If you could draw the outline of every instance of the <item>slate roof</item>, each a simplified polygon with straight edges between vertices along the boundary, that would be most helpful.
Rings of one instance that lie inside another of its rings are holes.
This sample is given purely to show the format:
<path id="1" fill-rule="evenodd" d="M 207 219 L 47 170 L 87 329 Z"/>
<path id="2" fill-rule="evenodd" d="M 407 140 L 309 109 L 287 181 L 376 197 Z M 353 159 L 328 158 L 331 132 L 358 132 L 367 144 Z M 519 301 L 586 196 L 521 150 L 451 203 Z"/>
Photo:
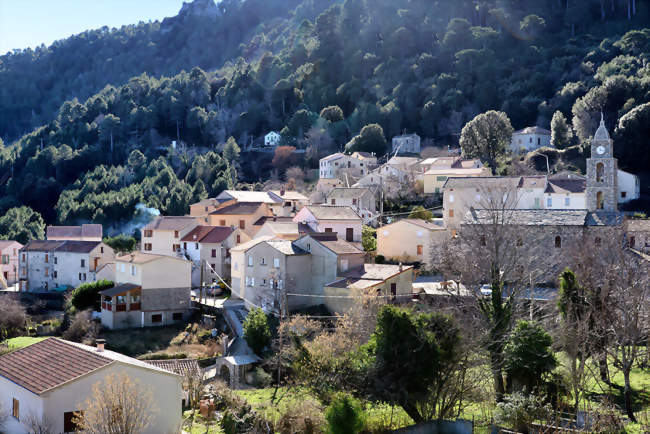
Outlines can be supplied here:
<path id="1" fill-rule="evenodd" d="M 519 181 L 518 188 L 544 188 L 546 185 L 546 176 L 541 175 L 537 176 L 522 176 Z"/>
<path id="2" fill-rule="evenodd" d="M 49 239 L 65 238 L 80 237 L 92 237 L 102 239 L 102 224 L 83 224 L 79 226 L 47 226 L 46 231 L 46 238 Z"/>
<path id="3" fill-rule="evenodd" d="M 514 132 L 513 134 L 537 134 L 550 135 L 551 131 L 540 127 L 538 126 L 534 126 L 530 127 L 527 127 L 520 130 Z"/>
<path id="4" fill-rule="evenodd" d="M 262 206 L 262 202 L 238 202 L 217 209 L 210 213 L 210 215 L 249 215 L 254 213 Z"/>
<path id="5" fill-rule="evenodd" d="M 197 205 L 204 206 L 217 206 L 221 203 L 215 198 L 208 198 L 193 204 L 191 206 Z"/>
<path id="6" fill-rule="evenodd" d="M 284 223 L 289 222 L 293 222 L 293 217 L 287 216 L 261 216 L 257 221 L 252 224 L 256 226 L 261 226 L 265 224 L 267 222 L 279 222 Z"/>
<path id="7" fill-rule="evenodd" d="M 366 263 L 362 267 L 350 270 L 342 274 L 342 277 L 369 280 L 383 281 L 413 268 L 412 266 L 403 265 L 400 272 L 400 265 L 386 264 L 378 264 Z"/>
<path id="8" fill-rule="evenodd" d="M 89 253 L 102 242 L 100 241 L 87 241 L 65 240 L 61 241 L 53 240 L 31 240 L 20 251 L 55 251 L 60 252 L 83 253 Z"/>
<path id="9" fill-rule="evenodd" d="M 515 188 L 518 186 L 521 177 L 517 176 L 513 177 L 494 177 L 488 176 L 486 177 L 456 177 L 448 178 L 443 187 L 444 189 L 455 188 L 475 188 L 479 189 L 484 188 Z"/>
<path id="10" fill-rule="evenodd" d="M 337 234 L 333 232 L 326 232 L 322 233 L 313 233 L 308 236 L 321 244 L 328 249 L 337 254 L 361 254 L 365 253 L 354 245 L 354 244 L 339 238 Z"/>
<path id="11" fill-rule="evenodd" d="M 0 357 L 0 376 L 4 377 L 10 381 L 34 393 L 39 394 L 113 363 L 111 359 L 97 352 L 87 351 L 59 338 L 48 338 Z"/>
<path id="12" fill-rule="evenodd" d="M 244 243 L 242 243 L 232 248 L 231 247 L 231 252 L 244 251 L 246 251 L 251 248 L 263 242 L 270 240 L 274 238 L 273 236 L 261 236 Z"/>
<path id="13" fill-rule="evenodd" d="M 305 255 L 309 253 L 294 245 L 292 241 L 286 240 L 267 240 L 266 243 L 272 247 L 279 251 L 285 255 Z"/>
<path id="14" fill-rule="evenodd" d="M 205 226 L 199 225 L 182 238 L 181 241 L 186 242 L 211 243 L 220 243 L 230 236 L 234 231 L 234 229 L 228 226 Z"/>
<path id="15" fill-rule="evenodd" d="M 142 228 L 145 230 L 182 230 L 196 223 L 195 217 L 187 216 L 158 216 Z"/>
<path id="16" fill-rule="evenodd" d="M 360 219 L 359 215 L 349 206 L 335 206 L 315 205 L 305 206 L 313 215 L 316 219 L 321 220 L 355 220 Z"/>
<path id="17" fill-rule="evenodd" d="M 590 212 L 586 210 L 537 209 L 519 209 L 515 210 L 506 210 L 504 218 L 509 224 L 523 226 L 605 226 L 620 225 L 622 222 L 622 214 L 618 213 L 598 212 Z M 478 224 L 489 223 L 494 215 L 494 211 L 482 209 L 470 209 L 466 214 L 462 224 Z"/>
<path id="18" fill-rule="evenodd" d="M 114 296 L 125 293 L 129 291 L 137 289 L 141 289 L 141 286 L 139 285 L 129 283 L 120 284 L 116 285 L 112 288 L 107 289 L 99 292 L 101 295 L 110 296 Z"/>
<path id="19" fill-rule="evenodd" d="M 561 194 L 578 193 L 584 192 L 586 188 L 586 179 L 582 178 L 568 179 L 549 179 L 545 193 L 557 193 Z"/>
<path id="20" fill-rule="evenodd" d="M 174 359 L 152 360 L 145 360 L 146 363 L 161 369 L 180 375 L 184 377 L 190 374 L 201 372 L 197 359 L 191 359 Z"/>
<path id="21" fill-rule="evenodd" d="M 115 258 L 116 261 L 132 263 L 137 264 L 141 264 L 164 258 L 171 258 L 178 259 L 174 257 L 155 254 L 138 251 L 135 251 Z"/>
<path id="22" fill-rule="evenodd" d="M 355 198 L 359 198 L 367 194 L 374 195 L 369 188 L 357 187 L 348 187 L 350 188 L 343 187 L 339 187 L 331 190 L 327 196 L 329 198 L 348 198 L 350 199 Z"/>

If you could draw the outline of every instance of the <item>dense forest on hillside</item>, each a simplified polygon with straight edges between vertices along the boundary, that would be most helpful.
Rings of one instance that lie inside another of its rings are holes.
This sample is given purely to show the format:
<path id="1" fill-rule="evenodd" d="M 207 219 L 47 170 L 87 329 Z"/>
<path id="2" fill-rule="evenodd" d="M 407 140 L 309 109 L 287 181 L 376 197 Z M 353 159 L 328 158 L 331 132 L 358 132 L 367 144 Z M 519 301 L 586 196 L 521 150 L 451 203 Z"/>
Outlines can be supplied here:
<path id="1" fill-rule="evenodd" d="M 555 111 L 561 111 L 573 126 L 576 145 L 593 133 L 602 110 L 615 140 L 621 167 L 634 172 L 646 170 L 650 157 L 644 146 L 650 130 L 650 37 L 648 4 L 632 0 L 460 1 L 402 0 L 295 0 L 233 0 L 220 3 L 220 16 L 206 17 L 184 13 L 165 22 L 91 31 L 39 49 L 0 57 L 0 132 L 7 141 L 0 151 L 0 173 L 5 173 L 0 212 L 26 204 L 50 222 L 72 222 L 94 219 L 107 225 L 130 221 L 138 201 L 176 214 L 193 199 L 214 194 L 237 181 L 237 151 L 226 158 L 216 152 L 230 136 L 242 146 L 272 129 L 282 132 L 283 144 L 307 148 L 307 159 L 292 163 L 312 168 L 322 154 L 341 148 L 368 124 L 380 124 L 387 139 L 405 130 L 418 132 L 428 145 L 456 145 L 462 126 L 476 115 L 491 109 L 505 111 L 515 128 L 538 124 L 547 128 Z M 36 122 L 43 125 L 14 141 L 13 136 Z M 183 152 L 168 149 L 171 139 L 187 144 Z"/>

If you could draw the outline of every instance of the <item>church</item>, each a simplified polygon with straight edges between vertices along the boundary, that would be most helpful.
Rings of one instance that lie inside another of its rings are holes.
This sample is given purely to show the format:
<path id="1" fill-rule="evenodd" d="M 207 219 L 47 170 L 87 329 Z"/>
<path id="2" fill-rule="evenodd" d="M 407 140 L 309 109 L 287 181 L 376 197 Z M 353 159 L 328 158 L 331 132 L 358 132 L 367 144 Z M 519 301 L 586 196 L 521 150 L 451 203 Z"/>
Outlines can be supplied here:
<path id="1" fill-rule="evenodd" d="M 617 191 L 617 161 L 613 153 L 613 144 L 601 115 L 600 125 L 591 141 L 591 156 L 587 159 L 584 209 L 520 208 L 514 203 L 522 199 L 519 192 L 535 188 L 530 179 L 522 188 L 521 180 L 515 182 L 510 177 L 494 177 L 492 183 L 483 183 L 483 188 L 476 188 L 476 196 L 483 196 L 482 206 L 472 206 L 465 212 L 458 228 L 458 237 L 485 237 L 477 234 L 490 232 L 488 226 L 495 224 L 495 212 L 501 217 L 500 224 L 509 228 L 517 237 L 512 246 L 523 257 L 534 258 L 534 267 L 537 272 L 537 282 L 554 282 L 561 271 L 571 264 L 571 259 L 581 249 L 593 249 L 599 247 L 604 240 L 620 239 L 622 243 L 627 243 L 627 221 L 618 209 Z M 497 203 L 484 200 L 490 195 L 497 198 Z M 449 187 L 444 193 L 451 195 L 456 191 Z M 456 230 L 452 229 L 452 237 L 456 236 Z M 501 181 L 510 179 L 509 183 Z"/>

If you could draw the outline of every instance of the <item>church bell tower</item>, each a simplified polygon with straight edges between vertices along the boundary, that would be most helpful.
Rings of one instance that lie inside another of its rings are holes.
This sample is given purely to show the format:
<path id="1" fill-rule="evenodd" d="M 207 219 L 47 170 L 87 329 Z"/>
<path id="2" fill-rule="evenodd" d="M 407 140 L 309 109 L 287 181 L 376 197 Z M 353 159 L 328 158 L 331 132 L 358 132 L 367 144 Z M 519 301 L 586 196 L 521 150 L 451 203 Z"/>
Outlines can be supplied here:
<path id="1" fill-rule="evenodd" d="M 589 211 L 617 212 L 617 173 L 618 169 L 617 165 L 617 161 L 613 156 L 613 142 L 609 135 L 601 111 L 601 119 L 600 124 L 591 142 L 591 158 L 587 158 L 586 173 L 587 171 L 586 192 L 586 204 Z"/>

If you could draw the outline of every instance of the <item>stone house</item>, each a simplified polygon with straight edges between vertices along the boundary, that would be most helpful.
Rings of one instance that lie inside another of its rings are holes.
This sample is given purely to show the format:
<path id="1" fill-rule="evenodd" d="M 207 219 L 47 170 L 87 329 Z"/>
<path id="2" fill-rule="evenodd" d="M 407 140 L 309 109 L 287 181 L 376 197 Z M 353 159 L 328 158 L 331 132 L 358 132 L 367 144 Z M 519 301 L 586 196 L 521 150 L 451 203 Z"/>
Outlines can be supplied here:
<path id="1" fill-rule="evenodd" d="M 46 231 L 46 240 L 55 240 L 62 241 L 66 240 L 79 241 L 102 241 L 102 236 L 103 230 L 101 224 L 84 224 L 77 226 L 47 226 Z"/>
<path id="2" fill-rule="evenodd" d="M 529 127 L 513 132 L 510 147 L 513 152 L 519 152 L 523 150 L 526 152 L 543 147 L 547 147 L 551 146 L 550 142 L 551 138 L 551 131 L 537 126 Z"/>
<path id="3" fill-rule="evenodd" d="M 254 224 L 263 217 L 270 217 L 273 215 L 267 203 L 257 202 L 236 202 L 232 200 L 222 204 L 219 208 L 209 214 L 207 225 L 212 226 L 232 226 L 238 228 L 250 237 L 255 236 L 260 227 Z"/>
<path id="4" fill-rule="evenodd" d="M 110 329 L 168 325 L 186 320 L 191 312 L 191 261 L 171 256 L 135 252 L 115 258 L 115 280 L 116 286 L 101 292 L 101 324 Z"/>
<path id="5" fill-rule="evenodd" d="M 109 375 L 125 375 L 137 382 L 138 386 L 151 392 L 153 419 L 143 433 L 150 434 L 178 432 L 182 422 L 182 380 L 181 376 L 139 360 L 104 349 L 100 342 L 94 347 L 51 337 L 0 357 L 0 404 L 10 415 L 2 427 L 7 434 L 25 434 L 33 431 L 31 422 L 35 421 L 52 432 L 60 433 L 77 431 L 78 427 L 74 423 L 74 413 L 84 410 L 85 401 L 92 396 L 94 386 L 102 384 Z"/>
<path id="6" fill-rule="evenodd" d="M 335 232 L 344 236 L 346 241 L 353 242 L 361 242 L 362 222 L 361 218 L 354 209 L 348 206 L 332 206 L 310 205 L 305 207 L 293 218 L 293 222 L 307 224 L 315 232 Z"/>
<path id="7" fill-rule="evenodd" d="M 330 312 L 340 314 L 347 312 L 353 305 L 355 297 L 363 295 L 381 296 L 385 302 L 402 303 L 411 301 L 413 290 L 413 266 L 382 264 L 366 264 L 362 266 L 341 274 L 338 279 L 325 285 L 324 290 L 324 303 Z"/>
<path id="8" fill-rule="evenodd" d="M 0 240 L 0 274 L 5 284 L 11 286 L 18 282 L 19 272 L 19 251 L 24 245 L 12 240 Z M 3 289 L 2 281 L 0 281 L 0 289 Z"/>
<path id="9" fill-rule="evenodd" d="M 392 138 L 392 152 L 400 154 L 419 154 L 421 150 L 421 139 L 418 134 L 413 133 L 411 134 L 406 134 L 398 136 Z"/>
<path id="10" fill-rule="evenodd" d="M 112 262 L 115 256 L 113 249 L 102 242 L 92 241 L 51 241 L 33 240 L 19 250 L 19 278 L 21 290 L 50 290 L 61 287 L 76 287 L 81 284 L 98 280 L 98 272 L 108 263 Z"/>
<path id="11" fill-rule="evenodd" d="M 355 210 L 359 216 L 363 219 L 364 224 L 369 224 L 377 214 L 376 197 L 374 193 L 371 189 L 367 188 L 352 187 L 350 188 L 336 188 L 329 192 L 326 198 L 326 204 L 332 206 L 348 206 Z"/>
<path id="12" fill-rule="evenodd" d="M 376 158 L 372 160 L 373 157 L 367 157 L 362 153 L 356 153 L 352 155 L 348 155 L 341 153 L 336 153 L 320 159 L 319 164 L 319 178 L 324 179 L 332 179 L 337 178 L 341 179 L 346 175 L 353 178 L 358 178 L 366 175 L 376 163 Z"/>
<path id="13" fill-rule="evenodd" d="M 268 192 L 269 196 L 277 200 L 274 203 L 270 205 L 273 214 L 277 216 L 292 216 L 304 206 L 309 204 L 309 198 L 296 191 L 282 190 L 273 190 Z"/>
<path id="14" fill-rule="evenodd" d="M 230 277 L 230 249 L 251 239 L 247 234 L 240 229 L 227 226 L 196 226 L 193 230 L 187 233 L 181 240 L 181 253 L 194 263 L 192 275 L 192 286 L 196 287 L 200 286 L 200 267 L 203 266 L 203 284 L 217 283 L 220 277 L 225 279 Z"/>
<path id="15" fill-rule="evenodd" d="M 627 246 L 632 249 L 645 253 L 650 253 L 650 220 L 644 219 L 628 219 L 625 225 Z"/>
<path id="16" fill-rule="evenodd" d="M 196 218 L 189 216 L 157 216 L 149 223 L 141 229 L 141 251 L 148 253 L 160 255 L 175 256 L 179 254 L 181 246 L 181 239 L 191 230 L 196 226 L 197 222 Z"/>
<path id="17" fill-rule="evenodd" d="M 381 255 L 392 261 L 405 263 L 420 262 L 427 268 L 432 267 L 439 262 L 435 256 L 437 247 L 441 245 L 448 237 L 446 230 L 443 226 L 419 219 L 403 219 L 377 229 L 377 255 Z"/>

